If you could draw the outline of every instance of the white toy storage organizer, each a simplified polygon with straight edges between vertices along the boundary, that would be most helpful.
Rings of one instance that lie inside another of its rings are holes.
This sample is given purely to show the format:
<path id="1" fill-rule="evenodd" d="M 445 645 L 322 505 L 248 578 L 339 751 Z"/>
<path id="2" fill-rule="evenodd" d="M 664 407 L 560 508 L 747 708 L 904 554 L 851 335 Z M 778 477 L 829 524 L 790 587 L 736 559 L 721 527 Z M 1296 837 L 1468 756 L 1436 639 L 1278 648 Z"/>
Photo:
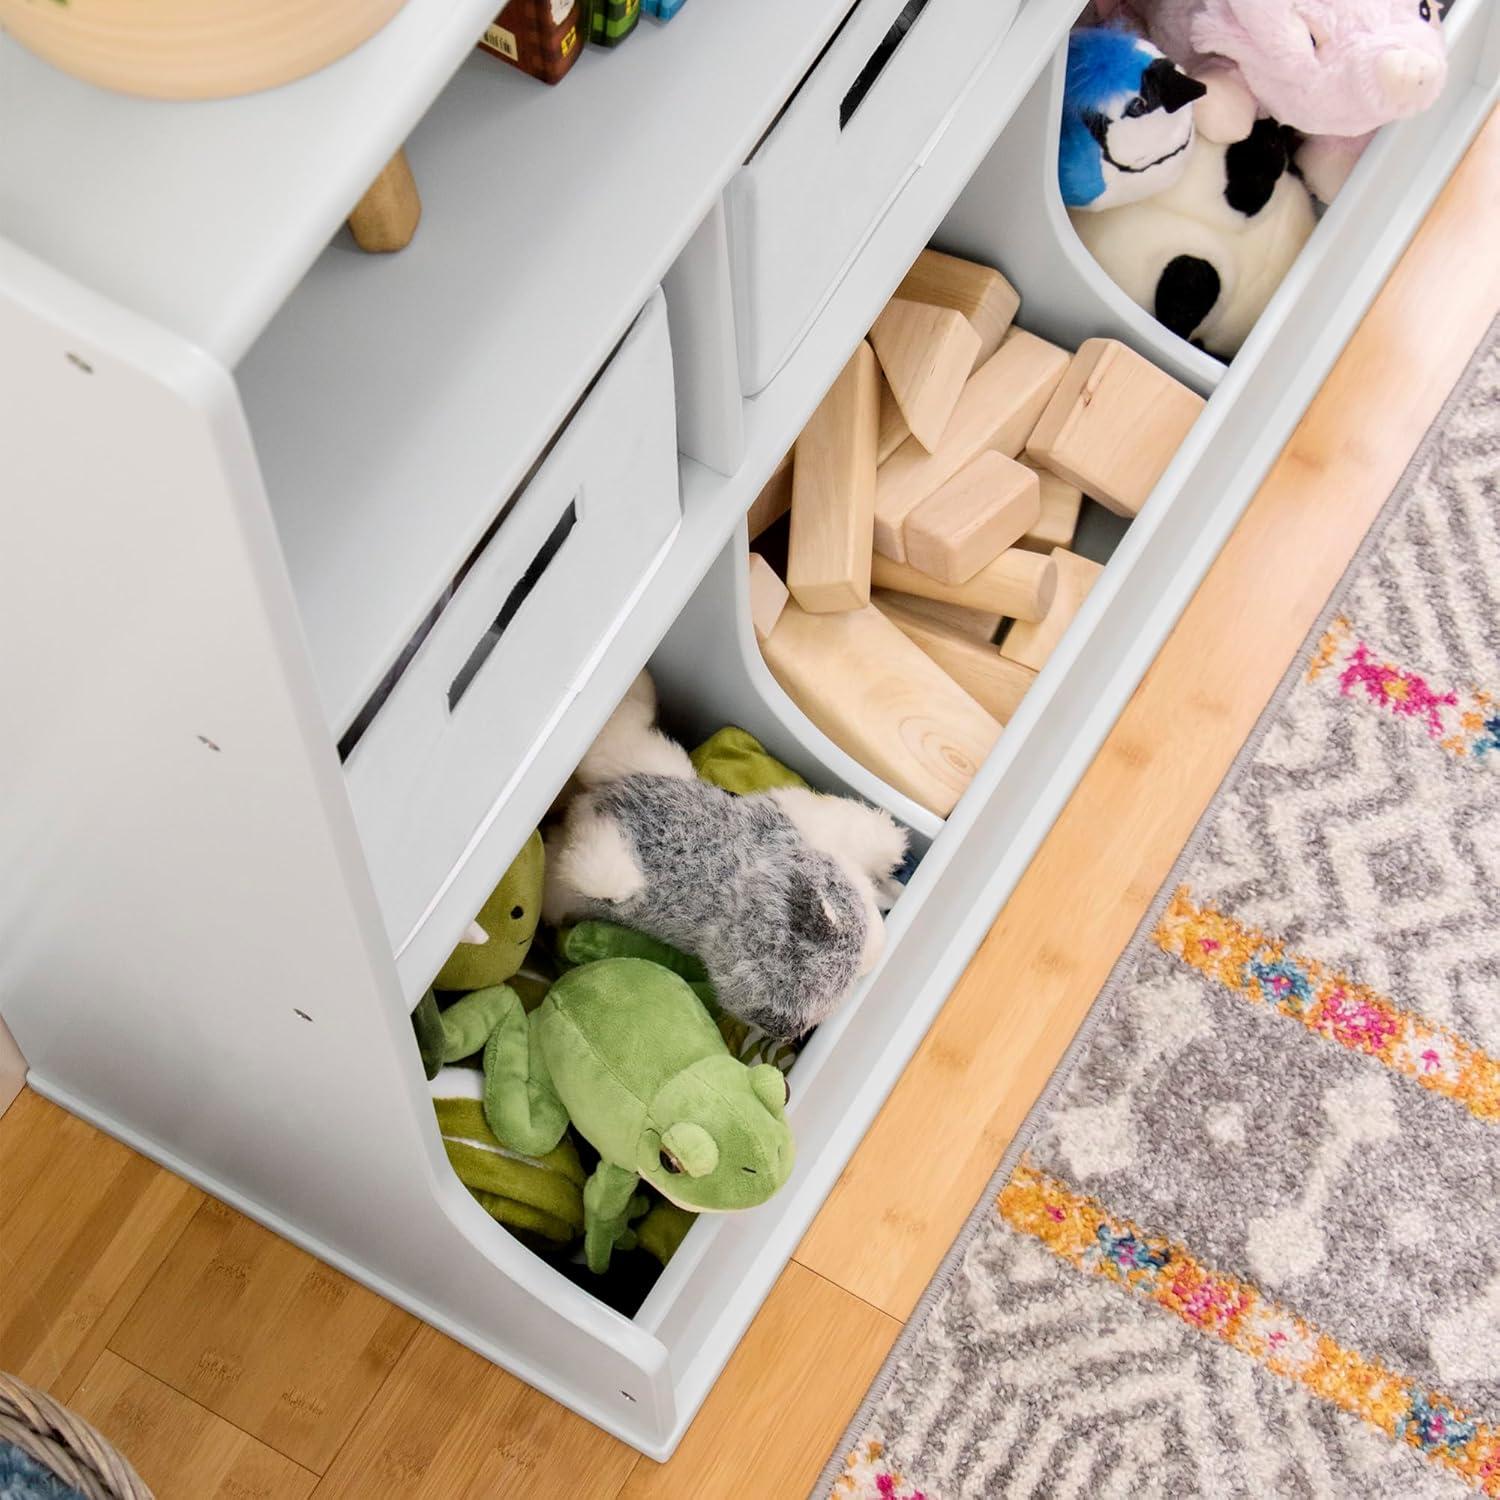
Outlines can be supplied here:
<path id="1" fill-rule="evenodd" d="M 1375 143 L 1234 365 L 1225 371 L 1128 304 L 1081 251 L 1058 201 L 1052 169 L 1068 0 L 1026 0 L 1008 29 L 998 7 L 932 0 L 867 90 L 849 93 L 901 0 L 757 0 L 755 17 L 703 0 L 614 54 L 591 55 L 553 92 L 465 56 L 496 0 L 411 0 L 384 33 L 325 73 L 260 97 L 186 107 L 125 99 L 70 81 L 0 40 L 0 475 L 7 527 L 0 568 L 8 713 L 0 804 L 0 1002 L 41 1091 L 181 1172 L 659 1459 L 669 1454 L 993 917 L 1495 95 L 1500 29 L 1486 0 L 1458 0 L 1448 22 L 1452 78 L 1439 105 Z M 883 803 L 912 827 L 925 857 L 893 913 L 884 963 L 806 1049 L 793 1074 L 794 1180 L 762 1210 L 698 1223 L 633 1320 L 610 1311 L 495 1226 L 446 1167 L 407 1016 L 410 1008 L 633 675 L 649 659 L 680 729 L 742 724 L 816 783 Z M 946 826 L 852 763 L 784 697 L 761 662 L 747 622 L 744 511 L 919 249 L 928 241 L 1001 267 L 1022 292 L 1021 325 L 1069 345 L 1096 333 L 1117 335 L 1213 399 L 1066 637 Z M 369 178 L 413 127 L 409 150 L 426 205 L 417 240 L 398 257 L 368 260 L 331 236 Z"/>

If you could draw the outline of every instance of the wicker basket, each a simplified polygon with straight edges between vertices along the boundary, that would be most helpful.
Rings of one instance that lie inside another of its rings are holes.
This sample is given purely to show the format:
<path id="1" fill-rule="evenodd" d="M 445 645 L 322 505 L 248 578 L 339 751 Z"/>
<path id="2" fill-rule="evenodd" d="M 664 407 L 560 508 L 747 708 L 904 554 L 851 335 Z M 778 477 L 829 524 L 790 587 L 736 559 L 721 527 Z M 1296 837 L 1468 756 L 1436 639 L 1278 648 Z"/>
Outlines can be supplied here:
<path id="1" fill-rule="evenodd" d="M 109 88 L 159 98 L 213 98 L 251 92 L 302 77 L 343 56 L 379 30 L 401 8 L 403 0 L 171 0 L 0 0 L 0 26 L 31 50 L 68 73 Z"/>
<path id="2" fill-rule="evenodd" d="M 51 1398 L 9 1374 L 0 1371 L 0 1440 L 9 1441 L 89 1500 L 155 1500 L 151 1491 L 119 1452 L 88 1423 Z"/>

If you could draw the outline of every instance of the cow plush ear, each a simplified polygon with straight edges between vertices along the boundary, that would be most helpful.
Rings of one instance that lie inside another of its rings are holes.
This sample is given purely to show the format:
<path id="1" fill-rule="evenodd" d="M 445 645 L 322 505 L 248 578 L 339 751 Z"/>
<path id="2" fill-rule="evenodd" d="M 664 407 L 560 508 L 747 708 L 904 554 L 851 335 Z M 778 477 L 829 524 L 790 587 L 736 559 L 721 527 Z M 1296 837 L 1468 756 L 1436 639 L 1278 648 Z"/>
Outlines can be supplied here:
<path id="1" fill-rule="evenodd" d="M 674 1167 L 692 1178 L 701 1178 L 712 1172 L 718 1164 L 719 1154 L 716 1142 L 704 1128 L 692 1122 L 682 1121 L 670 1126 L 661 1137 L 662 1166 L 670 1173 Z"/>

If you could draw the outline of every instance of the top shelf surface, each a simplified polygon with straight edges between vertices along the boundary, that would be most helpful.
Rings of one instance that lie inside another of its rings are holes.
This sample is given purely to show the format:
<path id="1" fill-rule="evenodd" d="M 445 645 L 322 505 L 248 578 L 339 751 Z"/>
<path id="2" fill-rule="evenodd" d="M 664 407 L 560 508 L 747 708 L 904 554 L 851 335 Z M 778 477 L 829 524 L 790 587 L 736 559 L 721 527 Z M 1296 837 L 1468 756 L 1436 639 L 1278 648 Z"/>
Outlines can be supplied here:
<path id="1" fill-rule="evenodd" d="M 499 0 L 411 0 L 372 40 L 318 74 L 262 93 L 222 101 L 164 102 L 113 93 L 68 77 L 0 34 L 0 234 L 91 288 L 197 344 L 231 367 L 238 363 L 310 267 L 370 181 L 436 98 L 499 7 Z M 571 117 L 561 134 L 579 139 L 578 115 L 592 119 L 592 152 L 571 165 L 577 183 L 596 173 L 671 172 L 671 161 L 639 162 L 631 148 L 643 119 L 673 116 L 696 171 L 680 178 L 684 222 L 701 212 L 817 56 L 851 0 L 757 0 L 752 24 L 742 9 L 696 0 L 664 29 L 644 20 L 618 53 L 590 52 L 555 91 L 496 63 L 494 112 L 514 119 L 514 156 L 500 176 L 518 218 L 546 212 L 545 194 L 562 186 L 546 137 L 549 124 Z M 717 184 L 700 171 L 707 157 L 715 162 Z"/>

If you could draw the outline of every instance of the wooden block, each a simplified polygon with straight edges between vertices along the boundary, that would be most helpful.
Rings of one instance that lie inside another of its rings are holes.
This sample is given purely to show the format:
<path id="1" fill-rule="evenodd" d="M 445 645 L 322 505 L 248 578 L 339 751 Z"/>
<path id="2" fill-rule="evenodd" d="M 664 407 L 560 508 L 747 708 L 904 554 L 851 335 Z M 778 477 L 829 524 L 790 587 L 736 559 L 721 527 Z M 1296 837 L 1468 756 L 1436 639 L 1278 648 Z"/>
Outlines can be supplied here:
<path id="1" fill-rule="evenodd" d="M 980 455 L 911 512 L 903 528 L 908 564 L 944 583 L 964 583 L 999 554 L 1015 544 L 1041 518 L 1040 489 L 1037 472 L 992 450 Z"/>
<path id="2" fill-rule="evenodd" d="M 1041 669 L 1077 613 L 1088 593 L 1103 570 L 1102 565 L 1058 547 L 1050 555 L 1057 565 L 1057 588 L 1050 607 L 1041 621 L 1033 622 L 1017 619 L 1007 633 L 1000 649 L 1004 658 L 1036 671 Z"/>
<path id="3" fill-rule="evenodd" d="M 789 449 L 780 461 L 747 512 L 747 521 L 750 541 L 754 540 L 790 510 L 792 495 L 794 449 Z"/>
<path id="4" fill-rule="evenodd" d="M 349 227 L 358 246 L 367 253 L 388 253 L 404 249 L 414 236 L 421 216 L 421 201 L 404 149 L 400 148 L 393 156 L 368 189 L 348 218 Z"/>
<path id="5" fill-rule="evenodd" d="M 874 605 L 1002 725 L 1007 724 L 1037 674 L 1030 669 L 1004 657 L 994 644 L 953 628 L 900 602 L 905 597 L 880 590 L 873 598 Z"/>
<path id="6" fill-rule="evenodd" d="M 757 640 L 762 642 L 773 630 L 788 599 L 788 590 L 785 584 L 761 555 L 753 552 L 749 554 L 749 593 L 752 624 Z"/>
<path id="7" fill-rule="evenodd" d="M 891 300 L 871 328 L 869 340 L 912 435 L 930 452 L 938 446 L 980 348 L 980 337 L 961 312 L 897 297 Z"/>
<path id="8" fill-rule="evenodd" d="M 1017 544 L 1029 550 L 1051 552 L 1054 547 L 1071 547 L 1077 527 L 1084 494 L 1079 487 L 1026 459 L 1021 459 L 1023 463 L 1034 469 L 1039 479 L 1040 519 Z"/>
<path id="9" fill-rule="evenodd" d="M 1000 724 L 873 606 L 834 615 L 811 615 L 790 601 L 763 648 L 766 662 L 785 691 L 820 730 L 867 769 L 937 815 L 948 815 L 1000 734 Z"/>
<path id="10" fill-rule="evenodd" d="M 888 382 L 881 380 L 877 452 L 877 463 L 882 464 L 910 435 L 910 430 Z"/>
<path id="11" fill-rule="evenodd" d="M 1093 338 L 1082 344 L 1027 442 L 1027 453 L 1037 462 L 1073 484 L 1117 515 L 1134 516 L 1139 510 L 1204 406 L 1204 399 L 1116 340 Z"/>
<path id="12" fill-rule="evenodd" d="M 982 341 L 975 362 L 978 366 L 994 354 L 1009 328 L 1019 305 L 1019 295 L 997 270 L 933 250 L 924 250 L 896 291 L 898 297 L 954 309 L 966 315 Z"/>
<path id="13" fill-rule="evenodd" d="M 1042 620 L 1050 609 L 1057 587 L 1057 566 L 1052 557 L 1013 547 L 999 555 L 966 582 L 950 586 L 912 567 L 875 555 L 871 581 L 880 588 L 994 613 L 1013 619 Z"/>
<path id="14" fill-rule="evenodd" d="M 915 438 L 909 438 L 879 467 L 875 502 L 875 549 L 888 558 L 905 562 L 903 530 L 906 519 L 918 505 L 983 451 L 992 450 L 1013 458 L 1021 452 L 1037 420 L 1068 369 L 1069 357 L 1063 350 L 1021 330 L 1012 330 L 995 354 L 969 378 L 937 451 L 929 454 Z"/>
<path id="15" fill-rule="evenodd" d="M 933 599 L 876 588 L 872 592 L 872 603 L 894 605 L 907 613 L 919 615 L 968 638 L 990 643 L 994 641 L 1004 617 L 997 613 L 984 611 Z"/>
<path id="16" fill-rule="evenodd" d="M 790 547 L 786 582 L 802 608 L 818 613 L 860 608 L 869 601 L 878 416 L 878 368 L 870 345 L 862 341 L 796 441 L 794 453 Z"/>

